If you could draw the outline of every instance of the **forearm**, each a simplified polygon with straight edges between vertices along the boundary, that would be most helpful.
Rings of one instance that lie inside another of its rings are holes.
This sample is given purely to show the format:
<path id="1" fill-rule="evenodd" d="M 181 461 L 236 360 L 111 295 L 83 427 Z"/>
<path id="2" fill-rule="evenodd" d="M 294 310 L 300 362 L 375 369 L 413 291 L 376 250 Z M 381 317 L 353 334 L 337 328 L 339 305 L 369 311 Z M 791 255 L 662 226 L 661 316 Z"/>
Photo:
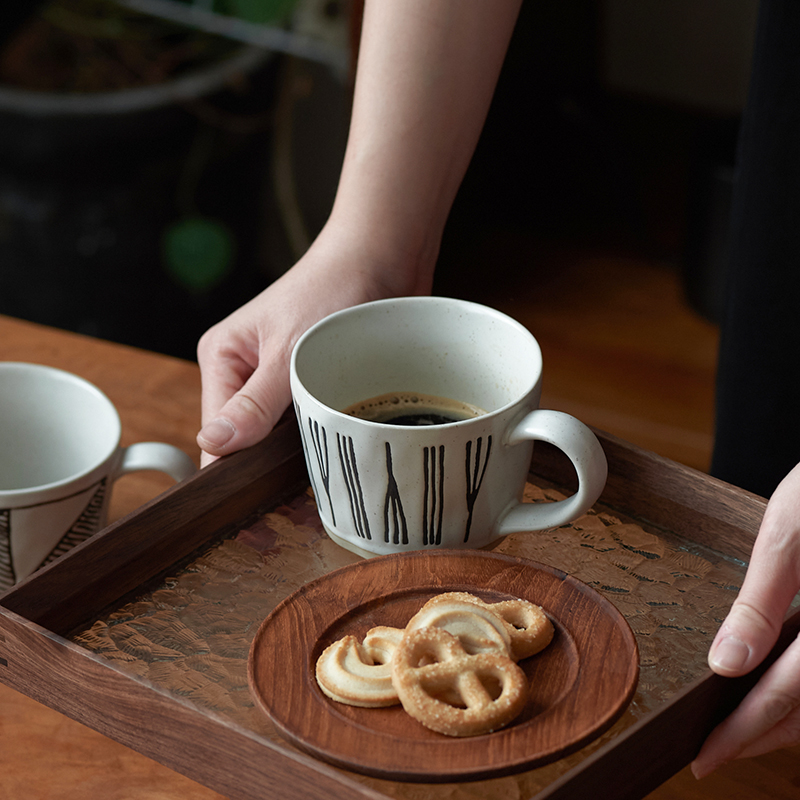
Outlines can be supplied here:
<path id="1" fill-rule="evenodd" d="M 521 0 L 367 0 L 348 144 L 337 194 L 329 222 L 298 263 L 251 301 L 207 332 L 199 342 L 198 357 L 203 374 L 203 429 L 197 437 L 205 459 L 225 455 L 259 441 L 270 430 L 290 401 L 289 361 L 293 345 L 308 327 L 334 311 L 379 298 L 429 292 L 445 221 L 480 134 L 518 12 Z"/>
<path id="2" fill-rule="evenodd" d="M 413 273 L 409 292 L 428 290 L 444 225 L 482 129 L 516 18 L 522 0 L 367 0 L 365 10 L 350 132 L 341 178 L 331 220 L 351 232 L 355 231 L 374 262 Z"/>

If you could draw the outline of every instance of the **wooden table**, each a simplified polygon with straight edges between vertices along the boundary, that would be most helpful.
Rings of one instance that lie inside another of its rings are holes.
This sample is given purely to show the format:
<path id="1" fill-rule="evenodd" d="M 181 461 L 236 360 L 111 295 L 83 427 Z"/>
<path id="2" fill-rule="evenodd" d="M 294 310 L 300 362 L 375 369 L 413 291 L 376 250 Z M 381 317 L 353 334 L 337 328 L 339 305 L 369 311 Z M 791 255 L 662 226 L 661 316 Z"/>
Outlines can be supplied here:
<path id="1" fill-rule="evenodd" d="M 209 800 L 222 796 L 0 684 L 0 798 L 59 798 L 67 800 L 102 797 L 106 800 L 174 800 Z M 118 407 L 123 423 L 123 445 L 149 439 L 175 444 L 197 459 L 195 436 L 200 421 L 200 377 L 197 365 L 0 316 L 0 360 L 30 361 L 59 367 L 76 373 L 98 385 Z M 734 764 L 698 784 L 686 769 L 649 796 L 650 800 L 751 800 L 800 797 L 800 752 L 797 748 Z M 157 473 L 140 473 L 122 478 L 115 488 L 111 512 L 112 520 L 121 517 L 170 486 L 171 480 Z"/>
<path id="2" fill-rule="evenodd" d="M 109 800 L 173 800 L 212 800 L 222 796 L 0 684 L 0 798 L 63 799 L 99 797 Z M 200 423 L 200 375 L 195 364 L 0 316 L 0 360 L 29 361 L 69 370 L 98 385 L 118 408 L 122 421 L 123 446 L 139 441 L 164 441 L 180 447 L 199 462 L 199 452 L 194 439 Z M 172 485 L 171 479 L 159 473 L 144 472 L 120 478 L 112 496 L 110 522 L 126 514 Z"/>

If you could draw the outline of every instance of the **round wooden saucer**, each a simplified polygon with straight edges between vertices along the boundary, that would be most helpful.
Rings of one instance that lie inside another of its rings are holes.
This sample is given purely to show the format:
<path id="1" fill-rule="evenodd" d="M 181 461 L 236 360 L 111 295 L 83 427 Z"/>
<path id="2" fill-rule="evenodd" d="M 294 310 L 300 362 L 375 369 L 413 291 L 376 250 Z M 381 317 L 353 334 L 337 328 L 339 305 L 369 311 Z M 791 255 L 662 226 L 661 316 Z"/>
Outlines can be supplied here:
<path id="1" fill-rule="evenodd" d="M 548 763 L 582 747 L 613 724 L 631 701 L 638 678 L 638 653 L 635 639 L 624 617 L 609 601 L 581 582 L 556 569 L 526 560 L 480 551 L 415 552 L 374 558 L 339 569 L 302 587 L 284 601 L 264 620 L 253 642 L 247 667 L 252 697 L 286 738 L 302 749 L 330 763 L 362 773 L 391 780 L 438 782 L 482 779 L 517 772 Z M 538 655 L 520 662 L 530 681 L 530 698 L 521 715 L 505 729 L 477 737 L 453 738 L 429 731 L 398 707 L 374 709 L 357 708 L 334 702 L 321 693 L 315 678 L 316 659 L 327 646 L 348 633 L 360 639 L 373 625 L 403 626 L 429 598 L 444 591 L 469 591 L 490 602 L 521 597 L 542 606 L 557 629 L 552 643 Z"/>

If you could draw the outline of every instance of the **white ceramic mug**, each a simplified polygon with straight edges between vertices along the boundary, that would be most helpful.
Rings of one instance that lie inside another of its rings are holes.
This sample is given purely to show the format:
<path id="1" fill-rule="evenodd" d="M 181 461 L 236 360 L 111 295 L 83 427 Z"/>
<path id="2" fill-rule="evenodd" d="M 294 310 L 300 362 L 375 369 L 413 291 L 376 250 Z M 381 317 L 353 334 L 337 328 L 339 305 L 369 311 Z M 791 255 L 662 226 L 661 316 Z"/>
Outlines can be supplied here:
<path id="1" fill-rule="evenodd" d="M 47 366 L 18 362 L 0 362 L 0 591 L 11 586 L 102 528 L 106 523 L 112 485 L 121 475 L 140 470 L 163 471 L 179 482 L 197 470 L 191 458 L 179 448 L 163 443 L 146 442 L 120 448 L 121 424 L 117 409 L 97 387 L 76 375 Z"/>
<path id="2" fill-rule="evenodd" d="M 598 499 L 607 478 L 607 461 L 599 441 L 587 426 L 563 412 L 539 409 L 542 371 L 541 351 L 534 337 L 518 321 L 482 305 L 440 297 L 408 297 L 360 305 L 334 314 L 317 323 L 298 340 L 291 359 L 291 386 L 308 468 L 322 522 L 329 535 L 341 545 L 364 556 L 428 548 L 478 548 L 490 546 L 510 532 L 543 530 L 569 522 L 584 513 Z M 414 393 L 447 398 L 478 407 L 485 413 L 465 420 L 431 425 L 386 424 L 352 416 L 342 411 L 365 400 L 393 393 Z M 534 505 L 521 502 L 530 465 L 534 440 L 548 441 L 559 448 L 571 459 L 578 477 L 577 493 L 561 501 Z"/>

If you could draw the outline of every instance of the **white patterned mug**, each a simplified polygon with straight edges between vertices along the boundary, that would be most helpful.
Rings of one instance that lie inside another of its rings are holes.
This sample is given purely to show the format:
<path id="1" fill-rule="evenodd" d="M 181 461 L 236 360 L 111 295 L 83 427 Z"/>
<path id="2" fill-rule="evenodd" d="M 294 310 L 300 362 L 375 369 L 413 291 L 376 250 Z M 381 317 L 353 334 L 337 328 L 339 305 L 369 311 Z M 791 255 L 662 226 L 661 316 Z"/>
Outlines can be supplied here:
<path id="1" fill-rule="evenodd" d="M 540 409 L 542 361 L 539 345 L 527 329 L 506 315 L 482 305 L 443 297 L 407 297 L 359 305 L 330 315 L 305 332 L 295 345 L 291 361 L 291 387 L 308 469 L 323 526 L 332 539 L 349 550 L 365 556 L 431 548 L 484 548 L 513 532 L 542 530 L 564 524 L 583 514 L 600 497 L 607 475 L 607 460 L 598 439 L 587 426 L 563 412 Z M 531 463 L 534 439 L 549 442 L 567 454 L 577 472 L 578 490 L 567 499 L 545 504 L 522 503 L 523 491 Z M 416 408 L 431 404 L 437 416 L 420 419 Z"/>
<path id="2" fill-rule="evenodd" d="M 164 443 L 146 442 L 120 448 L 121 424 L 117 409 L 97 387 L 76 375 L 47 366 L 18 362 L 0 362 L 0 591 L 7 589 L 105 526 L 112 485 L 119 476 L 140 470 L 163 471 L 179 482 L 197 470 L 191 458 L 179 448 Z"/>

